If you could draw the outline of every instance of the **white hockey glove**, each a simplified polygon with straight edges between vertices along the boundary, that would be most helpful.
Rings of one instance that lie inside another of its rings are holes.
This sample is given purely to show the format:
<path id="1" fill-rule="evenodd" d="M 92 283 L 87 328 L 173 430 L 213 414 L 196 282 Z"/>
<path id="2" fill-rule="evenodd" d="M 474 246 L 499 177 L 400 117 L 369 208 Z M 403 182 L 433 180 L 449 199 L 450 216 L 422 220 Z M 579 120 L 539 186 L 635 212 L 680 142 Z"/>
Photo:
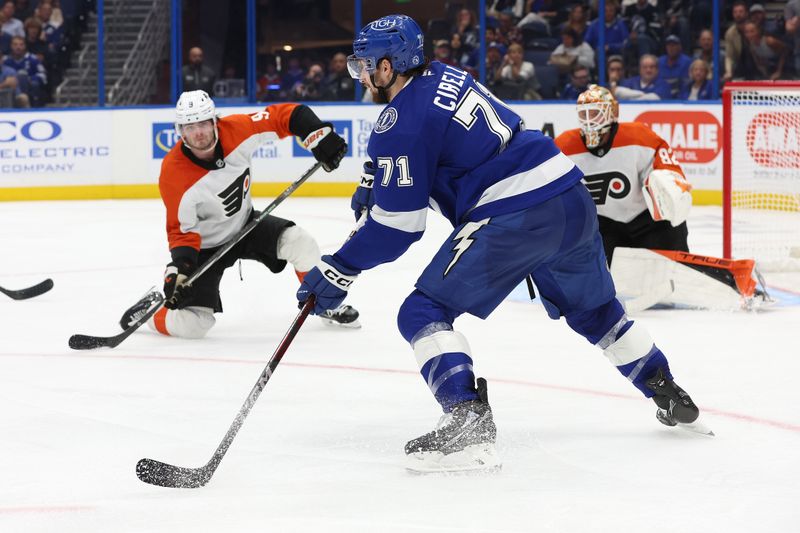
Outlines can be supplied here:
<path id="1" fill-rule="evenodd" d="M 654 221 L 668 220 L 673 227 L 682 224 L 688 217 L 692 202 L 691 192 L 692 186 L 681 174 L 667 169 L 656 169 L 651 172 L 644 182 L 644 198 L 648 209 Z"/>

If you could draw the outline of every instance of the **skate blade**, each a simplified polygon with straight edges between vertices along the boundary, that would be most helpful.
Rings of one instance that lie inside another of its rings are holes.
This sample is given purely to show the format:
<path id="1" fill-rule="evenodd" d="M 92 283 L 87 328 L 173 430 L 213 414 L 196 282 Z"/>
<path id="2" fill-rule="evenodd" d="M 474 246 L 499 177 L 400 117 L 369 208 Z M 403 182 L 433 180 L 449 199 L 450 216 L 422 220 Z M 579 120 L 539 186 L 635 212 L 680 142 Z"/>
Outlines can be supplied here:
<path id="1" fill-rule="evenodd" d="M 324 317 L 320 316 L 320 320 L 327 326 L 339 328 L 350 329 L 360 329 L 362 326 L 358 319 L 352 322 L 348 323 L 343 323 Z"/>
<path id="2" fill-rule="evenodd" d="M 497 472 L 501 470 L 502 464 L 494 444 L 479 444 L 466 447 L 464 450 L 445 455 L 440 452 L 418 452 L 407 455 L 406 470 L 415 474 L 488 472 Z"/>
<path id="3" fill-rule="evenodd" d="M 715 436 L 714 432 L 707 426 L 701 422 L 700 423 L 698 418 L 695 422 L 686 424 L 684 423 L 678 423 L 676 427 L 678 427 L 684 430 L 700 434 L 706 436 L 711 437 Z"/>

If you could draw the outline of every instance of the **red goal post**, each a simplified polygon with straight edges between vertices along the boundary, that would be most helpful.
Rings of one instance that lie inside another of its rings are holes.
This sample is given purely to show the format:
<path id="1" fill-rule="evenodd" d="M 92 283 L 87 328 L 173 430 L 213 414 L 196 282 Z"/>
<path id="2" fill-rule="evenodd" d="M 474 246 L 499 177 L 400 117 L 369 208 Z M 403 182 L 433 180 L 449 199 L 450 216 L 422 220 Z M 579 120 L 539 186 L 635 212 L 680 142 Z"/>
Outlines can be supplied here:
<path id="1" fill-rule="evenodd" d="M 769 270 L 797 270 L 800 265 L 800 81 L 746 81 L 726 83 L 723 91 L 723 255 L 727 258 L 754 258 Z"/>

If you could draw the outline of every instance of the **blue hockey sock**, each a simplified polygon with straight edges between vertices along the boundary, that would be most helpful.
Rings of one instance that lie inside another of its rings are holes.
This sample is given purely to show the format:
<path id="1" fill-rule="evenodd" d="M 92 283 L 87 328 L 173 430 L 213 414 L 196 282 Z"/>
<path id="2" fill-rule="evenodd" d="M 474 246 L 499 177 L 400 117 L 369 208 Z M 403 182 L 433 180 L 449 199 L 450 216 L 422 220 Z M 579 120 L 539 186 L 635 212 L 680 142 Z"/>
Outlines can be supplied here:
<path id="1" fill-rule="evenodd" d="M 659 368 L 663 368 L 666 376 L 671 378 L 668 362 L 664 354 L 655 344 L 645 327 L 635 321 L 628 319 L 623 308 L 617 299 L 613 299 L 607 303 L 593 310 L 573 314 L 566 318 L 571 328 L 601 349 L 610 362 L 638 389 L 647 397 L 652 397 L 654 393 L 645 384 L 648 379 L 654 376 Z"/>
<path id="2" fill-rule="evenodd" d="M 434 323 L 422 329 L 412 340 L 415 356 L 420 367 L 421 374 L 445 412 L 449 412 L 455 404 L 478 399 L 473 370 L 473 364 L 468 343 L 461 333 L 453 331 L 448 323 Z"/>
<path id="3" fill-rule="evenodd" d="M 617 368 L 620 372 L 625 377 L 648 398 L 653 396 L 654 392 L 648 388 L 645 384 L 647 380 L 654 376 L 660 367 L 664 370 L 665 377 L 672 379 L 667 359 L 660 350 L 654 344 L 649 353 L 642 357 L 625 365 L 617 366 Z"/>
<path id="4" fill-rule="evenodd" d="M 445 412 L 449 412 L 454 405 L 467 401 L 476 400 L 478 396 L 475 387 L 475 378 L 472 368 L 472 359 L 464 353 L 446 353 L 435 357 L 426 362 L 420 372 L 437 400 Z"/>

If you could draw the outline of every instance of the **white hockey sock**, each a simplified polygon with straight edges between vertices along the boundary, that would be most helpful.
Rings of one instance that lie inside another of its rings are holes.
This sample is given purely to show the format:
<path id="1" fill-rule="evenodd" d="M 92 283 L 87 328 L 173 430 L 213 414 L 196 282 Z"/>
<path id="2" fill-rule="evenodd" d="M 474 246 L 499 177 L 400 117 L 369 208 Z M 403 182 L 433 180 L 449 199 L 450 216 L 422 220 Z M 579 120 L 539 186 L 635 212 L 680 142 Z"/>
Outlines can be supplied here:
<path id="1" fill-rule="evenodd" d="M 170 336 L 193 339 L 202 338 L 215 324 L 213 309 L 206 307 L 190 306 L 183 309 L 173 310 L 162 308 L 148 321 L 148 326 L 155 331 Z"/>
<path id="2" fill-rule="evenodd" d="M 277 258 L 290 262 L 297 272 L 307 272 L 318 264 L 320 257 L 320 250 L 316 241 L 308 232 L 298 226 L 292 226 L 283 230 L 279 237 L 277 245 Z"/>

